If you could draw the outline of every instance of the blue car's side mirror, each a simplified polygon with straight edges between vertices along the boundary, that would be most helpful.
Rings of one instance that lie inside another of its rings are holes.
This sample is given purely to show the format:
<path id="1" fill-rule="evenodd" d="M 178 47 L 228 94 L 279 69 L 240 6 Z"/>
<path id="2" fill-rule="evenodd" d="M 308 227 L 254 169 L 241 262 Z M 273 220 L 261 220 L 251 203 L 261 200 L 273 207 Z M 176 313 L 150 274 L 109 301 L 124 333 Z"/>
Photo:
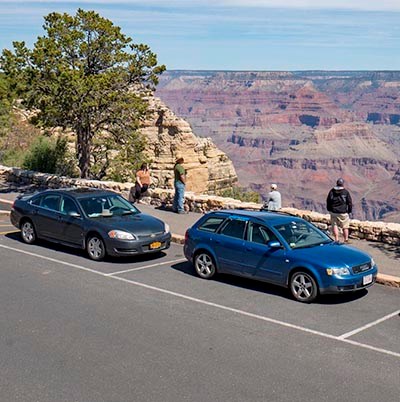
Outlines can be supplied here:
<path id="1" fill-rule="evenodd" d="M 281 246 L 280 242 L 276 241 L 269 241 L 267 244 L 268 247 L 273 248 L 281 248 Z"/>

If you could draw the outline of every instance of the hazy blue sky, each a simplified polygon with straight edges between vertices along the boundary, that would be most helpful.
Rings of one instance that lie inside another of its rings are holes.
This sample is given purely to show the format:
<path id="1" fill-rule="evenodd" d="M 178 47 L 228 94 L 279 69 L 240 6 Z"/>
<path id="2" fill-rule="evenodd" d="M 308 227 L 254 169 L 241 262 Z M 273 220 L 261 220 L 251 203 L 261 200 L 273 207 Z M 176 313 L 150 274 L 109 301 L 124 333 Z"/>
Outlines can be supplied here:
<path id="1" fill-rule="evenodd" d="M 43 16 L 54 11 L 75 14 L 76 9 L 94 10 L 104 17 L 109 18 L 137 43 L 147 43 L 158 56 L 159 62 L 165 64 L 168 69 L 251 70 L 298 70 L 313 69 L 336 70 L 400 70 L 400 0 L 179 0 L 89 0 L 77 2 L 73 1 L 21 0 L 6 1 L 0 0 L 0 49 L 11 48 L 13 40 L 23 40 L 31 47 L 38 36 L 43 34 Z"/>

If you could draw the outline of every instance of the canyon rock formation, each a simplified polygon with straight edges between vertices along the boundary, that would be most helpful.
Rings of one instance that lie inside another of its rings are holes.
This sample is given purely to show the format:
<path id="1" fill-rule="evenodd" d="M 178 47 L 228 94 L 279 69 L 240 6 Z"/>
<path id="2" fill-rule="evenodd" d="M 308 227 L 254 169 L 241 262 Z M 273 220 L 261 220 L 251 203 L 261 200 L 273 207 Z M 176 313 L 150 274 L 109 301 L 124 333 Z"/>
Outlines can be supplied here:
<path id="1" fill-rule="evenodd" d="M 166 188 L 173 188 L 173 169 L 175 161 L 177 155 L 182 155 L 184 159 L 184 166 L 187 171 L 187 181 L 186 190 L 198 193 L 215 193 L 232 188 L 233 184 L 237 182 L 237 175 L 231 161 L 224 152 L 217 148 L 210 138 L 201 138 L 196 136 L 187 122 L 181 118 L 177 117 L 159 98 L 149 95 L 147 99 L 149 106 L 149 114 L 140 131 L 145 135 L 147 142 L 146 152 L 151 164 L 152 180 L 157 187 Z"/>
<path id="2" fill-rule="evenodd" d="M 282 193 L 284 205 L 324 212 L 326 195 L 338 177 L 343 177 L 355 201 L 354 216 L 361 219 L 400 222 L 400 184 L 399 180 L 400 140 L 400 72 L 223 72 L 201 71 L 171 71 L 163 74 L 156 93 L 176 114 L 188 120 L 197 136 L 211 137 L 213 141 L 233 162 L 239 177 L 239 183 L 265 196 L 271 182 L 277 182 Z"/>

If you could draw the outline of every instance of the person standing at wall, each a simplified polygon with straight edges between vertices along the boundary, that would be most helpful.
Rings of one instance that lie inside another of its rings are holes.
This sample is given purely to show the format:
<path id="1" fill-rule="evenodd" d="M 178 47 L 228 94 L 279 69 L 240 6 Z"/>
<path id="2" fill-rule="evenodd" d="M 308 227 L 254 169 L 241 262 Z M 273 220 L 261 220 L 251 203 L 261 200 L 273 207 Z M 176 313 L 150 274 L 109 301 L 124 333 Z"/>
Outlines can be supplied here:
<path id="1" fill-rule="evenodd" d="M 350 220 L 349 216 L 352 212 L 352 199 L 350 194 L 348 190 L 344 188 L 344 181 L 341 177 L 336 181 L 336 186 L 331 189 L 328 194 L 326 203 L 328 212 L 330 212 L 331 219 L 331 223 L 335 240 L 337 243 L 339 240 L 339 228 L 341 228 L 343 232 L 344 241 L 345 243 L 349 242 L 349 226 Z"/>
<path id="2" fill-rule="evenodd" d="M 134 190 L 134 194 L 131 201 L 134 202 L 142 203 L 141 199 L 144 192 L 145 193 L 146 192 L 149 186 L 151 181 L 150 176 L 150 172 L 147 163 L 143 163 L 138 171 L 137 170 L 136 176 L 136 180 Z"/>
<path id="3" fill-rule="evenodd" d="M 271 191 L 268 194 L 267 203 L 267 207 L 268 211 L 277 211 L 281 209 L 281 195 L 279 191 L 277 189 L 277 184 L 271 184 L 270 187 Z"/>
<path id="4" fill-rule="evenodd" d="M 177 213 L 181 214 L 185 213 L 184 206 L 184 199 L 186 180 L 186 172 L 182 164 L 184 160 L 183 156 L 177 154 L 176 161 L 174 167 L 174 185 L 175 191 L 173 203 L 173 211 Z"/>

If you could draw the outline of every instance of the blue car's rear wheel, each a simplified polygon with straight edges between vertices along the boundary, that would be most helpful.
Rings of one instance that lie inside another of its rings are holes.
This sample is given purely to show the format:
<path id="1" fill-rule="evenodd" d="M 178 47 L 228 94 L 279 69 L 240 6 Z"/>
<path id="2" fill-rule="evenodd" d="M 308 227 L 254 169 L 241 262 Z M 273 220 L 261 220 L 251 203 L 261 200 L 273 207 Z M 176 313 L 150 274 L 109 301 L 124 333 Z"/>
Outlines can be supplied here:
<path id="1" fill-rule="evenodd" d="M 216 267 L 213 259 L 211 255 L 204 251 L 202 251 L 197 254 L 196 255 L 194 259 L 194 265 L 196 273 L 198 276 L 204 279 L 210 279 L 215 275 L 216 271 Z"/>
<path id="2" fill-rule="evenodd" d="M 309 303 L 313 301 L 317 297 L 318 293 L 318 287 L 316 282 L 312 275 L 307 272 L 299 271 L 294 273 L 291 277 L 290 282 L 290 289 L 293 296 L 296 300 L 300 302 Z"/>

